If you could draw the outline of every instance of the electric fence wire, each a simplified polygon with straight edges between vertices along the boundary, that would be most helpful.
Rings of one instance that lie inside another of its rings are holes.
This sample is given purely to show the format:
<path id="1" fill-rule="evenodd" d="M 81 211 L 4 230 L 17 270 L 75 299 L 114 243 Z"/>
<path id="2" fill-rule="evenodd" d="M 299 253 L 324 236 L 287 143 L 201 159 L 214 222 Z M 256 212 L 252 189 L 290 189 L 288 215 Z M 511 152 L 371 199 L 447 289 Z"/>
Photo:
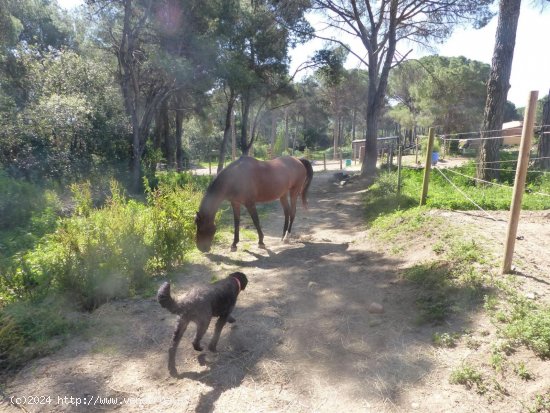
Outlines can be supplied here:
<path id="1" fill-rule="evenodd" d="M 511 129 L 496 129 L 494 130 L 478 131 L 462 132 L 446 134 L 438 134 L 438 138 L 444 139 L 448 141 L 457 140 L 473 140 L 494 139 L 498 139 L 502 138 L 502 137 L 466 138 L 447 138 L 455 136 L 474 135 L 480 135 L 484 133 L 488 133 L 508 131 Z M 534 125 L 534 129 L 539 129 L 550 127 L 550 125 Z M 512 135 L 515 136 L 521 136 L 519 135 Z M 543 132 L 546 134 L 549 132 Z"/>
<path id="2" fill-rule="evenodd" d="M 513 188 L 512 186 L 501 184 L 494 182 L 487 181 L 479 178 L 469 176 L 453 170 L 451 169 L 447 169 L 449 172 L 460 175 L 467 178 L 477 181 L 486 183 L 492 185 L 503 187 L 512 190 Z M 550 197 L 550 194 L 545 193 L 541 192 L 532 191 L 528 191 L 529 194 Z"/>
<path id="3" fill-rule="evenodd" d="M 487 170 L 502 171 L 511 172 L 515 172 L 515 169 L 511 169 L 493 168 L 482 168 L 480 169 Z M 550 173 L 549 171 L 532 170 L 528 170 L 525 172 L 530 173 L 539 173 L 546 174 Z"/>
<path id="4" fill-rule="evenodd" d="M 463 191 L 456 185 L 442 172 L 440 168 L 436 167 L 434 169 L 438 171 L 459 193 L 474 205 L 481 211 L 487 215 L 488 217 L 494 221 L 500 221 L 502 220 L 498 220 L 486 211 L 472 199 Z"/>

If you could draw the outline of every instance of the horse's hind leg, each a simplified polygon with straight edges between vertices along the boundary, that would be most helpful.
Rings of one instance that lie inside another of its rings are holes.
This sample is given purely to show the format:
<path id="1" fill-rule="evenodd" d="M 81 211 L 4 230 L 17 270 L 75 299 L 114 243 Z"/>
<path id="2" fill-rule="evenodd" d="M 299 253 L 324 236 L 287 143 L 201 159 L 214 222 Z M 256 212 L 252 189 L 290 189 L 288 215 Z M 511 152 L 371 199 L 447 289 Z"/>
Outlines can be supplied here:
<path id="1" fill-rule="evenodd" d="M 232 210 L 233 208 L 234 222 L 234 239 L 233 243 L 231 247 L 231 251 L 236 251 L 237 249 L 237 245 L 239 241 L 239 237 L 240 217 L 240 203 L 236 202 L 231 202 Z"/>
<path id="2" fill-rule="evenodd" d="M 296 213 L 297 199 L 298 194 L 297 193 L 295 194 L 291 194 L 290 205 L 290 218 L 289 222 L 288 229 L 285 239 L 285 242 L 289 242 L 292 227 L 295 217 Z"/>
<path id="3" fill-rule="evenodd" d="M 264 235 L 261 229 L 257 211 L 254 203 L 250 203 L 245 205 L 250 215 L 257 230 L 259 239 L 259 247 L 265 249 L 265 245 L 263 241 L 264 237 Z"/>
<path id="4" fill-rule="evenodd" d="M 284 223 L 283 234 L 281 240 L 284 240 L 286 234 L 289 226 L 290 208 L 288 200 L 288 194 L 284 194 L 280 199 L 281 204 L 283 208 L 285 218 Z"/>

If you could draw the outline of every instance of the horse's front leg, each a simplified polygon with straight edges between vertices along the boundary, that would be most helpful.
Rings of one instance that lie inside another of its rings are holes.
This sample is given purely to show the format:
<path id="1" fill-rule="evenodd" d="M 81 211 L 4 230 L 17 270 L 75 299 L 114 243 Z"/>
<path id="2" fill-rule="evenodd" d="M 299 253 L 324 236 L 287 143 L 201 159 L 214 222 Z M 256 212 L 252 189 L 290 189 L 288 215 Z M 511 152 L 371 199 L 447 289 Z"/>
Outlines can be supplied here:
<path id="1" fill-rule="evenodd" d="M 254 203 L 250 203 L 245 205 L 250 215 L 257 230 L 259 239 L 259 247 L 265 249 L 265 245 L 263 241 L 264 237 L 264 235 L 261 229 L 257 211 Z"/>
<path id="2" fill-rule="evenodd" d="M 233 243 L 231 247 L 231 251 L 236 251 L 237 249 L 237 245 L 239 241 L 239 237 L 240 217 L 240 203 L 236 202 L 231 202 L 232 210 L 233 208 L 234 222 L 234 239 Z"/>
<path id="3" fill-rule="evenodd" d="M 281 240 L 283 241 L 287 232 L 289 224 L 290 208 L 288 200 L 288 194 L 284 194 L 280 199 L 281 204 L 283 208 L 285 220 L 284 221 L 283 234 Z"/>

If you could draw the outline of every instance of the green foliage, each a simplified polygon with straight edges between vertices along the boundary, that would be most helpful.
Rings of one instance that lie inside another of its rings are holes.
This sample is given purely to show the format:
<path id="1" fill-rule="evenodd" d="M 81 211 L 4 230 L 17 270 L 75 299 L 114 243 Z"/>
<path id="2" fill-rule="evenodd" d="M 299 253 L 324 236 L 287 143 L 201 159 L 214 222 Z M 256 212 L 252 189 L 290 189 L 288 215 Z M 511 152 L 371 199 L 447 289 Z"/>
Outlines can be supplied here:
<path id="1" fill-rule="evenodd" d="M 482 394 L 486 392 L 487 388 L 484 382 L 482 375 L 474 368 L 466 364 L 459 368 L 452 371 L 449 382 L 452 384 L 459 384 L 464 385 L 468 390 L 475 386 L 477 393 Z"/>
<path id="2" fill-rule="evenodd" d="M 518 302 L 514 306 L 512 310 L 510 323 L 504 327 L 504 332 L 509 339 L 514 340 L 532 349 L 536 355 L 542 358 L 550 358 L 550 307 L 540 307 Z"/>
<path id="3" fill-rule="evenodd" d="M 20 227 L 37 230 L 36 226 L 48 226 L 48 218 L 51 218 L 51 214 L 59 210 L 60 206 L 59 200 L 53 191 L 49 191 L 25 181 L 15 179 L 8 177 L 4 171 L 0 169 L 0 230 L 13 229 L 11 228 Z"/>
<path id="4" fill-rule="evenodd" d="M 158 173 L 156 175 L 157 182 L 153 186 L 158 187 L 159 185 L 175 189 L 180 188 L 187 188 L 193 190 L 193 191 L 204 192 L 212 180 L 212 177 L 207 175 L 193 175 L 189 173 L 180 173 L 169 171 L 170 172 Z"/>
<path id="5" fill-rule="evenodd" d="M 547 390 L 544 394 L 539 394 L 535 396 L 534 405 L 527 408 L 528 413 L 547 413 L 550 409 L 550 390 Z"/>
<path id="6" fill-rule="evenodd" d="M 533 374 L 528 370 L 524 362 L 520 361 L 514 368 L 514 371 L 521 379 L 526 381 L 531 380 L 535 379 L 534 378 Z"/>
<path id="7" fill-rule="evenodd" d="M 486 82 L 489 76 L 490 65 L 461 57 L 445 57 L 436 55 L 424 57 L 418 60 L 412 60 L 405 62 L 393 71 L 390 77 L 390 93 L 400 103 L 390 110 L 390 116 L 409 128 L 415 125 L 430 126 L 435 124 L 439 125 L 446 131 L 451 132 L 469 130 L 477 130 L 482 119 L 486 93 Z"/>
<path id="8" fill-rule="evenodd" d="M 65 218 L 53 217 L 56 224 L 43 232 L 41 237 L 35 236 L 22 247 L 22 236 L 13 232 L 18 249 L 12 249 L 13 255 L 3 257 L 0 281 L 0 366 L 15 367 L 33 357 L 49 352 L 59 341 L 54 337 L 62 337 L 78 325 L 71 313 L 73 304 L 76 309 L 92 310 L 109 299 L 129 296 L 148 291 L 151 277 L 182 262 L 187 251 L 194 247 L 194 218 L 203 190 L 209 181 L 210 177 L 196 177 L 186 174 L 169 173 L 162 176 L 155 188 L 148 188 L 146 203 L 127 199 L 116 181 L 111 182 L 111 195 L 102 207 L 94 208 L 92 202 L 92 186 L 88 183 L 72 186 L 76 214 Z M 39 220 L 48 212 L 38 210 L 29 220 L 31 227 L 46 225 Z M 70 299 L 71 305 L 64 303 Z"/>
<path id="9" fill-rule="evenodd" d="M 403 194 L 397 195 L 397 173 L 393 172 L 382 172 L 374 184 L 370 187 L 365 199 L 365 212 L 367 220 L 371 220 L 377 217 L 382 217 L 400 210 L 409 208 L 419 203 L 414 198 Z"/>
<path id="10" fill-rule="evenodd" d="M 506 187 L 492 185 L 478 186 L 473 179 L 467 178 L 476 176 L 475 163 L 469 163 L 463 166 L 442 171 L 456 186 L 478 205 L 486 210 L 509 210 L 512 194 L 512 188 L 515 170 L 501 173 L 501 178 Z M 426 206 L 433 208 L 456 210 L 472 210 L 478 208 L 454 188 L 439 172 L 433 169 L 430 173 L 430 181 Z M 522 208 L 528 210 L 550 209 L 550 198 L 536 193 L 550 193 L 550 176 L 542 174 L 529 173 L 526 185 L 527 189 L 523 197 Z M 402 174 L 402 198 L 412 200 L 407 204 L 412 205 L 419 201 L 422 187 L 423 170 L 403 169 Z M 375 204 L 383 203 L 377 197 L 377 191 L 372 198 L 368 197 L 368 202 Z M 393 208 L 383 209 L 389 205 L 383 205 L 376 209 L 380 212 L 391 212 Z M 384 203 L 388 203 L 391 198 L 386 198 Z M 463 175 L 451 172 L 455 171 Z"/>
<path id="11" fill-rule="evenodd" d="M 38 301 L 29 301 L 14 303 L 0 309 L 0 368 L 7 369 L 16 367 L 35 357 L 46 354 L 57 348 L 69 332 L 81 327 L 83 323 L 75 315 L 70 304 L 62 298 L 56 296 L 52 296 L 44 300 Z"/>
<path id="12" fill-rule="evenodd" d="M 456 347 L 456 342 L 459 337 L 459 335 L 455 333 L 451 334 L 452 333 L 439 333 L 437 332 L 433 334 L 432 340 L 435 346 L 448 348 L 452 348 Z"/>
<path id="13" fill-rule="evenodd" d="M 439 256 L 438 260 L 420 263 L 406 269 L 403 274 L 404 278 L 417 286 L 417 304 L 420 322 L 441 323 L 458 308 L 468 307 L 481 302 L 485 290 L 486 278 L 479 264 L 486 262 L 485 252 L 475 241 L 456 236 L 451 237 L 440 229 L 445 226 L 442 218 L 433 216 L 426 208 L 414 208 L 406 210 L 397 210 L 390 214 L 383 214 L 371 222 L 371 231 L 376 237 L 403 245 L 407 239 L 430 238 L 435 238 Z M 387 187 L 383 180 L 375 185 L 377 193 L 389 193 L 388 197 L 392 197 L 391 191 L 391 182 Z M 368 199 L 372 195 L 369 190 Z M 390 188 L 387 192 L 384 188 Z"/>
<path id="14" fill-rule="evenodd" d="M 101 209 L 92 209 L 89 184 L 73 186 L 76 202 L 76 215 L 60 221 L 55 232 L 43 237 L 36 247 L 25 252 L 17 259 L 13 259 L 3 276 L 2 294 L 6 299 L 39 297 L 53 291 L 65 293 L 71 296 L 82 308 L 90 310 L 110 299 L 134 294 L 146 286 L 149 275 L 170 268 L 182 261 L 185 252 L 194 246 L 194 216 L 200 201 L 200 193 L 192 183 L 182 188 L 161 183 L 156 189 L 149 189 L 146 204 L 126 199 L 118 185 L 113 181 L 111 188 L 111 197 Z"/>
<path id="15" fill-rule="evenodd" d="M 171 269 L 173 265 L 181 262 L 185 252 L 192 248 L 195 232 L 194 218 L 202 197 L 202 193 L 198 192 L 191 182 L 181 189 L 170 185 L 162 184 L 156 189 L 149 189 L 147 195 L 148 203 L 151 208 L 151 223 L 154 229 L 152 244 L 154 246 L 153 257 L 148 263 L 147 267 L 154 271 L 165 269 Z"/>
<path id="16" fill-rule="evenodd" d="M 496 348 L 495 347 L 491 353 L 490 360 L 490 364 L 491 366 L 496 372 L 501 373 L 504 371 L 506 362 L 506 358 L 504 354 L 498 349 Z"/>

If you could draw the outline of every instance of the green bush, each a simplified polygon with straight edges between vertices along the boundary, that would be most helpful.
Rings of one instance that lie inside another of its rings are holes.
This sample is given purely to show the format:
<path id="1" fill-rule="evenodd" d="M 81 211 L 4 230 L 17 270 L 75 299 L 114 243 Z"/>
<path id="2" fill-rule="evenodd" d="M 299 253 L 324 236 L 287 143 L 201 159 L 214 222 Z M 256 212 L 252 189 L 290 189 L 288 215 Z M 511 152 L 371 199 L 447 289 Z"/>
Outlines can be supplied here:
<path id="1" fill-rule="evenodd" d="M 0 278 L 0 368 L 11 368 L 22 364 L 31 358 L 48 353 L 60 342 L 56 337 L 61 338 L 78 326 L 73 308 L 64 302 L 64 298 L 79 310 L 92 310 L 106 301 L 118 297 L 132 296 L 146 289 L 157 272 L 169 269 L 183 260 L 186 252 L 194 246 L 194 217 L 201 199 L 202 191 L 211 179 L 172 173 L 162 177 L 154 189 L 148 188 L 145 203 L 127 199 L 116 182 L 111 182 L 111 196 L 101 208 L 93 208 L 91 186 L 87 183 L 72 186 L 75 214 L 71 217 L 61 219 L 42 208 L 29 219 L 29 228 L 44 226 L 54 220 L 53 231 L 39 238 L 31 234 L 32 242 L 12 255 L 3 257 Z M 14 232 L 15 243 L 21 246 L 25 237 Z"/>
<path id="2" fill-rule="evenodd" d="M 110 299 L 132 295 L 146 286 L 150 276 L 161 270 L 168 269 L 182 260 L 186 251 L 194 246 L 194 216 L 200 201 L 200 193 L 195 188 L 196 184 L 188 184 L 184 188 L 174 185 L 160 183 L 157 189 L 149 189 L 146 204 L 126 199 L 115 181 L 111 187 L 111 197 L 101 209 L 92 209 L 89 185 L 73 186 L 76 203 L 74 216 L 60 220 L 56 231 L 43 237 L 37 246 L 13 260 L 2 278 L 2 295 L 7 302 L 16 299 L 38 299 L 53 291 L 67 294 L 84 309 L 91 310 Z"/>
<path id="3" fill-rule="evenodd" d="M 151 232 L 153 251 L 153 255 L 148 262 L 148 268 L 153 271 L 164 269 L 169 269 L 183 259 L 184 253 L 194 246 L 195 227 L 194 218 L 199 206 L 203 194 L 197 191 L 193 183 L 188 183 L 182 188 L 161 184 L 157 189 L 148 191 L 148 203 L 151 208 L 151 224 L 155 230 Z"/>

